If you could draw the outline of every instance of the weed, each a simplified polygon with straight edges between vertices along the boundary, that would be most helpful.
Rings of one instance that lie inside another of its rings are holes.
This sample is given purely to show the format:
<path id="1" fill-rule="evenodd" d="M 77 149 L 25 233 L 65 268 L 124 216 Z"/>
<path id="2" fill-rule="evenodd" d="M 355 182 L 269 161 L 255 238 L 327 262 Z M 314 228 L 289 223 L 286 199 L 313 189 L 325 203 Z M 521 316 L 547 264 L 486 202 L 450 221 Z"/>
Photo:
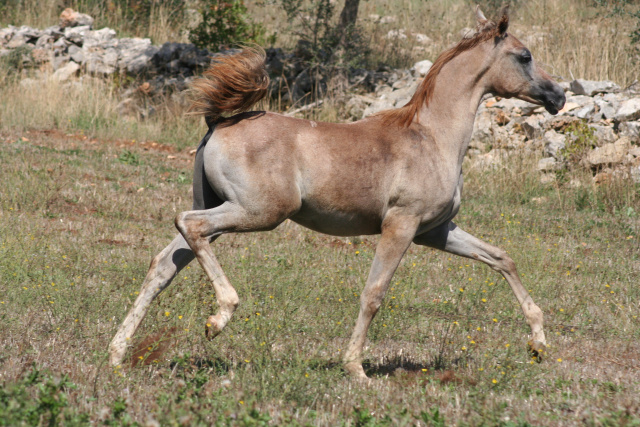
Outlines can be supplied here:
<path id="1" fill-rule="evenodd" d="M 88 420 L 85 414 L 63 414 L 63 410 L 68 406 L 68 399 L 67 392 L 75 388 L 75 386 L 66 375 L 56 378 L 38 370 L 34 365 L 29 372 L 20 380 L 12 384 L 5 384 L 0 389 L 0 425 L 4 426 L 23 425 L 47 425 L 51 426 L 58 425 L 63 418 L 69 425 Z"/>
<path id="2" fill-rule="evenodd" d="M 438 407 L 434 407 L 427 411 L 421 411 L 419 419 L 423 422 L 430 427 L 445 427 L 446 425 L 445 418 L 441 415 Z"/>
<path id="3" fill-rule="evenodd" d="M 118 156 L 118 160 L 123 163 L 129 165 L 134 166 L 138 166 L 142 163 L 141 162 L 139 155 L 129 150 L 125 150 Z"/>
<path id="4" fill-rule="evenodd" d="M 564 133 L 568 136 L 565 148 L 561 150 L 561 155 L 571 162 L 578 163 L 583 160 L 587 153 L 597 146 L 597 139 L 593 129 L 584 121 L 574 121 L 565 129 Z"/>

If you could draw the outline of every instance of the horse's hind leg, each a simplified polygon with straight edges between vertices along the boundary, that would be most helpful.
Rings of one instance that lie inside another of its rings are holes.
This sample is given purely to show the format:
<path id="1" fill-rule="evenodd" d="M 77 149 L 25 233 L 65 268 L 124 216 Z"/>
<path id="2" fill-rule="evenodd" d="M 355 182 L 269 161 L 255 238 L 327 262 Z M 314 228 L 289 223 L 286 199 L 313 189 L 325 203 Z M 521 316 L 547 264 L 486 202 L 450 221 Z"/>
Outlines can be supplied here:
<path id="1" fill-rule="evenodd" d="M 178 272 L 194 259 L 194 255 L 187 243 L 182 236 L 178 235 L 168 246 L 153 259 L 139 295 L 116 333 L 109 346 L 110 360 L 111 365 L 116 366 L 121 363 L 126 352 L 128 341 L 133 335 L 147 313 L 150 304 L 171 282 Z"/>
<path id="2" fill-rule="evenodd" d="M 237 293 L 228 280 L 212 250 L 210 243 L 222 234 L 237 231 L 255 231 L 272 229 L 285 219 L 287 215 L 270 215 L 265 212 L 261 215 L 251 215 L 237 204 L 227 202 L 213 209 L 183 212 L 176 217 L 176 226 L 190 246 L 206 274 L 212 282 L 220 309 L 218 313 L 209 317 L 205 329 L 207 337 L 211 339 L 221 332 L 228 322 L 239 304 L 239 299 Z"/>
<path id="3" fill-rule="evenodd" d="M 414 243 L 437 248 L 458 255 L 484 262 L 495 270 L 500 272 L 506 279 L 520 304 L 526 319 L 532 330 L 532 338 L 529 344 L 531 353 L 540 359 L 546 347 L 546 341 L 543 329 L 543 315 L 541 310 L 534 302 L 529 294 L 522 284 L 518 275 L 515 264 L 505 251 L 480 240 L 459 228 L 451 222 L 415 238 Z"/>

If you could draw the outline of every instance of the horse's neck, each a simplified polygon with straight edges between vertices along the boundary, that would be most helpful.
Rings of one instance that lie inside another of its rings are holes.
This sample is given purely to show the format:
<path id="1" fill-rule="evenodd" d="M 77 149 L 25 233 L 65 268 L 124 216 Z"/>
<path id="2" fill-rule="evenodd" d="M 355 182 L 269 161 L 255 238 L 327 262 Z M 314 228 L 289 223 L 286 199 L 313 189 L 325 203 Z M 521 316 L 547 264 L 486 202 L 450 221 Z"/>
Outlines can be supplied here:
<path id="1" fill-rule="evenodd" d="M 444 65 L 437 78 L 433 94 L 428 106 L 423 106 L 418 113 L 419 122 L 430 128 L 440 149 L 451 161 L 456 161 L 460 166 L 468 147 L 473 129 L 475 115 L 485 90 L 482 84 L 482 79 L 478 78 L 482 71 L 470 72 L 474 66 L 461 58 L 455 58 L 450 62 Z M 474 68 L 482 68 L 478 66 Z"/>

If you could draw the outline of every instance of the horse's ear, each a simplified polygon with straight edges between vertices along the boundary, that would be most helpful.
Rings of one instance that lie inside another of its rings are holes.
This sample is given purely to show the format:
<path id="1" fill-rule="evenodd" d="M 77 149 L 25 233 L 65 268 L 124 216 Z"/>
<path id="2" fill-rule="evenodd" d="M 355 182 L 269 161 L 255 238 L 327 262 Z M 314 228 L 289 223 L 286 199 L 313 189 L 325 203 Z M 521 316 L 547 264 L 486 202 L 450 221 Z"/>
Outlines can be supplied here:
<path id="1" fill-rule="evenodd" d="M 508 13 L 509 9 L 509 5 L 507 3 L 502 9 L 501 13 L 501 17 L 498 23 L 498 30 L 500 35 L 504 35 L 506 32 L 508 28 L 509 24 L 509 17 Z"/>
<path id="2" fill-rule="evenodd" d="M 485 30 L 490 27 L 493 23 L 485 17 L 485 16 L 481 10 L 479 4 L 476 8 L 475 15 L 477 24 L 476 27 L 476 32 L 481 32 Z"/>
<path id="3" fill-rule="evenodd" d="M 487 19 L 484 14 L 481 10 L 479 5 L 476 6 L 475 14 L 477 25 L 480 26 L 486 23 Z"/>

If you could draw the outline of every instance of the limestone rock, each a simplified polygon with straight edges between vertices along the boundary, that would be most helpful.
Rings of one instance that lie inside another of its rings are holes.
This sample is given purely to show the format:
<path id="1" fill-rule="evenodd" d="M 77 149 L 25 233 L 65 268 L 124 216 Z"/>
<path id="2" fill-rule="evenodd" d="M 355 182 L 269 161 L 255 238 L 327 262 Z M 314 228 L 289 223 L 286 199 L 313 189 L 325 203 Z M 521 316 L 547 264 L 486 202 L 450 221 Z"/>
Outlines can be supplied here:
<path id="1" fill-rule="evenodd" d="M 606 93 L 619 91 L 620 87 L 616 84 L 610 81 L 593 81 L 580 79 L 576 79 L 570 83 L 570 90 L 577 95 L 593 96 L 599 93 Z"/>
<path id="2" fill-rule="evenodd" d="M 104 28 L 96 31 L 86 31 L 84 35 L 83 49 L 84 63 L 86 71 L 93 74 L 109 75 L 115 72 L 119 56 L 116 47 L 119 41 L 115 38 L 116 34 L 114 30 L 108 28 Z"/>
<path id="3" fill-rule="evenodd" d="M 544 133 L 545 146 L 544 149 L 544 154 L 558 160 L 563 160 L 562 151 L 566 146 L 566 136 L 553 130 L 550 130 Z"/>
<path id="4" fill-rule="evenodd" d="M 64 28 L 68 27 L 85 26 L 92 26 L 94 21 L 92 17 L 86 14 L 80 13 L 70 8 L 67 8 L 61 13 L 60 18 L 60 27 Z"/>
<path id="5" fill-rule="evenodd" d="M 409 38 L 408 37 L 404 29 L 399 29 L 395 30 L 389 30 L 385 37 L 388 40 L 406 40 Z"/>
<path id="6" fill-rule="evenodd" d="M 84 55 L 82 48 L 81 48 L 74 44 L 73 44 L 68 47 L 68 53 L 71 59 L 75 62 L 79 64 L 84 63 L 85 60 Z"/>
<path id="7" fill-rule="evenodd" d="M 544 130 L 543 123 L 544 123 L 543 116 L 539 114 L 535 114 L 526 118 L 522 124 L 522 128 L 524 132 L 528 139 L 532 140 L 538 138 L 543 134 Z"/>
<path id="8" fill-rule="evenodd" d="M 525 115 L 529 115 L 533 113 L 539 106 L 530 103 L 516 98 L 504 98 L 494 104 L 493 107 L 498 108 L 509 111 L 516 114 Z"/>
<path id="9" fill-rule="evenodd" d="M 624 160 L 631 146 L 630 142 L 628 138 L 623 137 L 614 143 L 606 144 L 589 152 L 587 156 L 587 161 L 591 167 L 597 167 L 605 165 L 612 165 L 621 164 Z"/>
<path id="10" fill-rule="evenodd" d="M 553 157 L 547 157 L 539 160 L 537 167 L 539 171 L 547 172 L 560 170 L 563 168 L 563 164 L 559 162 Z"/>
<path id="11" fill-rule="evenodd" d="M 91 31 L 86 31 L 84 34 L 84 38 L 83 47 L 89 48 L 98 47 L 104 48 L 115 47 L 118 42 L 116 38 L 116 34 L 115 30 L 106 27 L 99 30 Z"/>
<path id="12" fill-rule="evenodd" d="M 150 63 L 154 55 L 158 52 L 159 48 L 151 45 L 151 40 L 147 38 L 125 38 L 119 40 L 118 48 L 119 50 L 119 67 L 122 69 L 126 69 L 129 73 L 138 74 L 146 69 Z"/>
<path id="13" fill-rule="evenodd" d="M 621 102 L 619 107 L 616 113 L 613 118 L 616 121 L 631 121 L 635 120 L 640 119 L 640 98 L 632 98 Z"/>
<path id="14" fill-rule="evenodd" d="M 60 82 L 68 80 L 72 76 L 81 68 L 76 62 L 70 61 L 65 65 L 59 68 L 55 71 L 51 77 L 52 80 Z"/>
<path id="15" fill-rule="evenodd" d="M 619 102 L 618 98 L 610 96 L 606 96 L 604 97 L 595 97 L 594 102 L 598 108 L 600 113 L 602 114 L 603 118 L 608 119 L 613 118 L 619 106 Z"/>
<path id="16" fill-rule="evenodd" d="M 632 143 L 640 144 L 640 121 L 629 121 L 620 123 L 618 130 L 620 136 L 628 137 Z"/>
<path id="17" fill-rule="evenodd" d="M 607 143 L 611 143 L 615 141 L 617 137 L 612 127 L 611 126 L 593 125 L 588 126 L 593 130 L 594 136 L 598 142 L 598 145 L 606 144 Z"/>
<path id="18" fill-rule="evenodd" d="M 424 34 L 418 33 L 414 33 L 413 36 L 417 43 L 424 45 L 427 45 L 433 43 L 433 41 L 431 38 Z"/>
<path id="19" fill-rule="evenodd" d="M 470 148 L 476 149 L 484 153 L 487 145 L 492 141 L 493 136 L 492 125 L 492 113 L 485 109 L 478 112 L 474 124 L 474 128 L 470 144 Z"/>
<path id="20" fill-rule="evenodd" d="M 91 26 L 87 25 L 82 26 L 68 27 L 64 29 L 64 37 L 69 41 L 79 46 L 82 46 L 84 37 L 86 32 L 91 30 Z"/>

